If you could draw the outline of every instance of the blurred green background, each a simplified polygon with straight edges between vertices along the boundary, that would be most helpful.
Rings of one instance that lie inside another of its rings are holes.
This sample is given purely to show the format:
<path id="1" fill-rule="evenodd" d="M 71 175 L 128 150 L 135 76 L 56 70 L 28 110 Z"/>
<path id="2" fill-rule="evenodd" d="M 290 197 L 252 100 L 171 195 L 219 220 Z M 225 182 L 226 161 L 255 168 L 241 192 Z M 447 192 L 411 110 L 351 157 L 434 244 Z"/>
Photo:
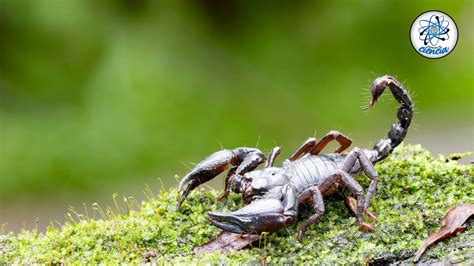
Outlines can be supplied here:
<path id="1" fill-rule="evenodd" d="M 182 175 L 207 155 L 224 147 L 257 146 L 267 153 L 274 145 L 281 145 L 283 150 L 280 161 L 310 136 L 321 136 L 331 129 L 339 130 L 352 137 L 355 146 L 370 148 L 388 129 L 395 118 L 396 104 L 388 92 L 377 107 L 367 113 L 359 108 L 368 102 L 368 88 L 374 78 L 386 74 L 394 75 L 412 92 L 416 107 L 415 117 L 405 142 L 422 144 L 436 153 L 474 151 L 474 46 L 473 1 L 229 1 L 209 0 L 187 1 L 150 1 L 0 0 L 0 224 L 7 223 L 6 231 L 38 227 L 41 231 L 53 220 L 63 221 L 63 215 L 69 205 L 80 207 L 82 203 L 98 202 L 107 206 L 115 192 L 140 199 L 146 183 L 156 192 L 162 186 L 169 187 L 177 185 L 175 174 Z M 420 13 L 433 9 L 444 11 L 456 20 L 460 36 L 456 49 L 447 57 L 436 60 L 424 59 L 410 46 L 409 26 Z M 210 184 L 218 188 L 223 181 L 219 179 Z"/>

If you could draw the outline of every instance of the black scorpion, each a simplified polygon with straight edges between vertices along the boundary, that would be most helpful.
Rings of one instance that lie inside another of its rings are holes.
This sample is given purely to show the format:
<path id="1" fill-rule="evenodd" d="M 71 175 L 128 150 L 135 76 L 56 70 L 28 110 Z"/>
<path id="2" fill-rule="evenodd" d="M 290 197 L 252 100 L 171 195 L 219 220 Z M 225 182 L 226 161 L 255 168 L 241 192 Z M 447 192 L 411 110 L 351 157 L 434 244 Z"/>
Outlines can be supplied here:
<path id="1" fill-rule="evenodd" d="M 351 207 L 356 216 L 356 224 L 366 231 L 371 231 L 375 229 L 363 220 L 377 187 L 378 177 L 374 164 L 388 157 L 405 137 L 413 116 L 413 104 L 407 91 L 394 77 L 385 76 L 375 79 L 371 87 L 372 100 L 366 108 L 372 108 L 387 86 L 390 89 L 394 97 L 400 104 L 397 114 L 398 122 L 392 125 L 386 138 L 379 140 L 371 150 L 355 148 L 346 154 L 341 154 L 352 142 L 349 138 L 336 131 L 331 131 L 319 141 L 311 137 L 288 159 L 279 167 L 272 166 L 280 151 L 280 147 L 274 147 L 267 159 L 259 149 L 244 147 L 228 150 L 222 150 L 212 154 L 201 162 L 180 181 L 178 190 L 182 191 L 183 187 L 187 185 L 176 206 L 177 211 L 189 193 L 195 188 L 231 167 L 225 179 L 225 188 L 219 199 L 225 199 L 230 191 L 241 193 L 246 206 L 234 212 L 226 213 L 208 212 L 208 218 L 212 224 L 226 231 L 237 233 L 250 233 L 273 232 L 283 228 L 295 222 L 298 211 L 298 204 L 311 204 L 316 212 L 308 218 L 299 229 L 297 238 L 301 240 L 302 235 L 308 226 L 316 222 L 324 212 L 323 196 L 331 194 L 341 185 L 357 198 L 357 203 Z M 364 198 L 363 187 L 353 178 L 362 172 L 371 180 Z M 341 145 L 334 153 L 318 154 L 333 139 Z M 260 170 L 255 170 L 261 163 L 265 163 L 264 168 Z"/>

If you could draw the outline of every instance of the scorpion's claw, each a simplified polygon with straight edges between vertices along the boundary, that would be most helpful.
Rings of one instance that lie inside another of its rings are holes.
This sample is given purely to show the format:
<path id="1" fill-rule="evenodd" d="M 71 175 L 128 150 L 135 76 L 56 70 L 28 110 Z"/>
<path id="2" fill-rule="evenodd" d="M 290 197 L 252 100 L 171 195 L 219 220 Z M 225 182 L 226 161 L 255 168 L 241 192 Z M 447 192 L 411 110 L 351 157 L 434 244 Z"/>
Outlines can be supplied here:
<path id="1" fill-rule="evenodd" d="M 228 213 L 220 213 L 208 212 L 208 218 L 214 225 L 226 231 L 243 234 L 244 233 L 251 233 L 274 232 L 285 227 L 294 221 L 295 217 L 291 215 L 284 214 L 282 202 L 277 199 L 261 199 L 255 201 L 239 210 Z"/>
<path id="2" fill-rule="evenodd" d="M 180 182 L 178 187 L 178 191 L 181 191 L 186 183 L 196 180 L 200 183 L 203 183 L 211 179 L 216 176 L 227 168 L 229 164 L 235 155 L 229 150 L 221 150 L 212 154 L 206 158 L 194 167 L 194 169 L 185 176 L 183 178 Z"/>
<path id="3" fill-rule="evenodd" d="M 201 162 L 194 167 L 188 174 L 184 176 L 180 182 L 178 187 L 178 191 L 183 191 L 181 196 L 176 206 L 177 211 L 186 198 L 189 193 L 195 188 L 201 184 L 206 182 L 210 180 L 227 169 L 232 162 L 236 156 L 232 151 L 228 150 L 222 150 L 210 155 Z M 183 188 L 187 185 L 185 189 Z"/>
<path id="4" fill-rule="evenodd" d="M 234 166 L 229 172 L 225 180 L 225 191 L 220 198 L 223 199 L 229 194 L 231 180 L 254 169 L 265 160 L 265 158 L 261 151 L 255 148 L 240 147 L 232 150 L 227 150 L 225 149 L 212 154 L 199 163 L 187 174 L 181 180 L 178 187 L 178 191 L 182 191 L 182 194 L 176 206 L 176 210 L 178 210 L 190 192 L 198 186 L 210 180 L 226 170 L 231 166 Z M 239 189 L 236 188 L 234 191 Z"/>

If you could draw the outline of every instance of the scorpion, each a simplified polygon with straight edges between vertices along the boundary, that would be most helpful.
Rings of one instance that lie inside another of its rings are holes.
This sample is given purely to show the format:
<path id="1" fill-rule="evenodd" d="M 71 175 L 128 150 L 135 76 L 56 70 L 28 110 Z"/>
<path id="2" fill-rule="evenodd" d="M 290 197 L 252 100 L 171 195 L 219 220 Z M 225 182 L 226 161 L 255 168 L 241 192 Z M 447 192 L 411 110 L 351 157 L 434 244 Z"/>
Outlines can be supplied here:
<path id="1" fill-rule="evenodd" d="M 274 232 L 293 224 L 297 219 L 299 204 L 308 204 L 314 206 L 314 212 L 302 225 L 298 230 L 297 239 L 301 241 L 303 234 L 307 227 L 319 220 L 325 210 L 323 196 L 330 195 L 342 185 L 357 201 L 347 205 L 356 217 L 356 225 L 368 232 L 374 231 L 374 227 L 364 221 L 365 215 L 371 216 L 367 210 L 377 187 L 378 175 L 374 165 L 388 157 L 405 137 L 413 115 L 413 104 L 408 92 L 394 77 L 386 75 L 374 80 L 371 86 L 371 101 L 365 109 L 371 109 L 388 86 L 399 105 L 397 114 L 398 122 L 392 125 L 386 138 L 380 139 L 372 149 L 353 148 L 349 153 L 342 153 L 351 145 L 352 140 L 338 131 L 330 131 L 319 142 L 314 138 L 309 138 L 279 167 L 272 166 L 281 150 L 275 146 L 266 158 L 258 148 L 242 147 L 231 150 L 226 149 L 215 152 L 199 163 L 180 180 L 178 191 L 183 193 L 177 202 L 176 210 L 178 210 L 190 192 L 198 186 L 212 179 L 230 167 L 225 179 L 224 192 L 218 196 L 219 201 L 225 199 L 231 191 L 241 194 L 245 206 L 236 211 L 227 213 L 207 212 L 208 219 L 214 225 L 228 232 L 240 234 L 259 234 L 263 232 Z M 354 177 L 363 172 L 371 180 L 364 198 L 364 190 Z M 340 147 L 333 153 L 319 154 L 330 141 L 337 141 Z M 261 163 L 265 163 L 263 169 L 256 169 Z"/>

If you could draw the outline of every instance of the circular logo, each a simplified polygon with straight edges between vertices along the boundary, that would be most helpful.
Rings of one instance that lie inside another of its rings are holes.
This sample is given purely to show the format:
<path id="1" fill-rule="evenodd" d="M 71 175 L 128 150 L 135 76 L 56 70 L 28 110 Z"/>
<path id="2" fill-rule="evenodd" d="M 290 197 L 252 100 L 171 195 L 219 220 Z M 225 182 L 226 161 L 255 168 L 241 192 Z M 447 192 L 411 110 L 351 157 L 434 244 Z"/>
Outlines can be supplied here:
<path id="1" fill-rule="evenodd" d="M 438 11 L 427 11 L 418 16 L 413 23 L 410 30 L 410 37 L 412 45 L 417 52 L 424 57 L 435 59 L 444 57 L 451 53 L 455 48 L 458 38 L 458 29 L 453 19 L 445 13 Z"/>

